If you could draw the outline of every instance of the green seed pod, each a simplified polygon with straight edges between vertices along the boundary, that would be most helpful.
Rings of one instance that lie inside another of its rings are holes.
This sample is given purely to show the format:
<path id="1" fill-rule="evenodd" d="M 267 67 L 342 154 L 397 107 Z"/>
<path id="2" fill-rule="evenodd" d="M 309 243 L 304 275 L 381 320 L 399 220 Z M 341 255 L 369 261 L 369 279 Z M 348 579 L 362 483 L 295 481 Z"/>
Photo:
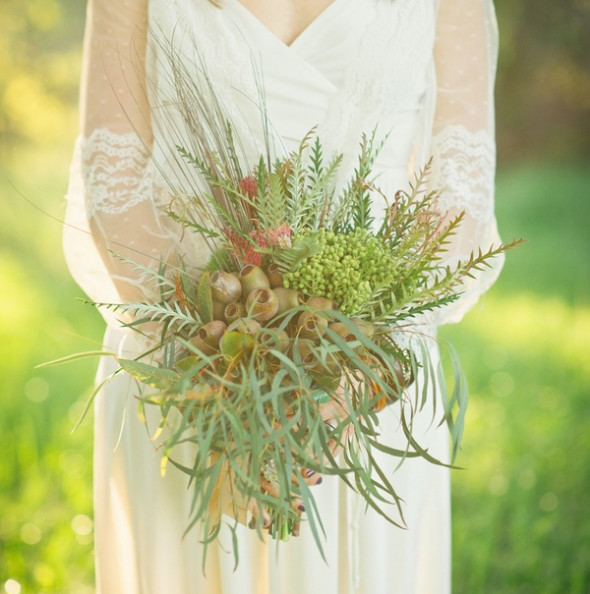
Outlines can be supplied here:
<path id="1" fill-rule="evenodd" d="M 237 319 L 246 316 L 246 310 L 245 305 L 241 302 L 235 302 L 225 305 L 224 312 L 223 312 L 225 320 L 230 323 Z"/>
<path id="2" fill-rule="evenodd" d="M 190 339 L 190 343 L 202 352 L 207 355 L 213 354 L 219 350 L 219 342 L 226 329 L 226 325 L 223 321 L 215 320 L 205 324 L 198 330 L 196 335 Z"/>
<path id="3" fill-rule="evenodd" d="M 278 300 L 274 292 L 268 288 L 256 288 L 250 292 L 246 301 L 246 309 L 248 314 L 260 321 L 267 321 L 276 315 L 279 305 Z"/>
<path id="4" fill-rule="evenodd" d="M 330 394 L 336 391 L 340 384 L 342 376 L 342 374 L 338 373 L 333 375 L 329 374 L 326 375 L 320 372 L 312 372 L 315 383 L 325 391 Z M 330 397 L 327 395 L 327 401 L 330 402 Z"/>
<path id="5" fill-rule="evenodd" d="M 273 290 L 277 298 L 279 305 L 277 314 L 281 314 L 288 310 L 299 306 L 304 303 L 304 295 L 298 290 L 278 287 Z"/>
<path id="6" fill-rule="evenodd" d="M 241 283 L 236 275 L 223 271 L 217 271 L 210 275 L 209 282 L 213 299 L 219 301 L 220 303 L 227 304 L 236 301 L 240 298 L 242 291 Z"/>
<path id="7" fill-rule="evenodd" d="M 267 274 L 271 286 L 274 290 L 274 288 L 283 287 L 283 280 L 282 275 L 279 271 L 279 266 L 275 263 L 271 263 L 267 269 Z"/>
<path id="8" fill-rule="evenodd" d="M 242 268 L 239 274 L 239 278 L 242 288 L 242 297 L 247 298 L 250 292 L 257 288 L 263 288 L 270 289 L 270 282 L 264 271 L 260 267 L 253 265 L 247 265 Z"/>
<path id="9" fill-rule="evenodd" d="M 227 332 L 240 332 L 254 335 L 258 333 L 261 329 L 260 323 L 253 319 L 246 317 L 240 317 L 232 322 L 227 328 Z"/>

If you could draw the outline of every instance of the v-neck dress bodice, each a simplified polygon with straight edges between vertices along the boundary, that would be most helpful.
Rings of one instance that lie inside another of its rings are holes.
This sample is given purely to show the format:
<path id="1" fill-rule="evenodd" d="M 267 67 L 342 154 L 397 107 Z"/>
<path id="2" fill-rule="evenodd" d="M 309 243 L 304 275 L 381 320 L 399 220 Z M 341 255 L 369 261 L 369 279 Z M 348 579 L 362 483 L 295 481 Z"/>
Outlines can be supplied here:
<path id="1" fill-rule="evenodd" d="M 354 167 L 362 134 L 377 131 L 378 139 L 387 137 L 376 166 L 386 190 L 406 188 L 409 174 L 417 159 L 422 165 L 429 138 L 421 132 L 431 124 L 432 99 L 426 91 L 433 88 L 432 63 L 435 11 L 434 0 L 335 0 L 289 45 L 282 42 L 238 0 L 225 0 L 222 10 L 202 1 L 174 0 L 167 2 L 151 0 L 152 29 L 167 38 L 176 40 L 176 45 L 192 62 L 206 70 L 242 138 L 251 139 L 251 156 L 255 159 L 262 149 L 262 130 L 254 124 L 260 121 L 261 81 L 264 95 L 263 100 L 278 150 L 293 150 L 312 128 L 317 128 L 327 151 L 345 155 L 341 175 L 344 180 Z M 164 84 L 171 78 L 164 73 L 170 67 L 158 54 L 156 43 L 151 66 L 160 84 L 154 86 L 154 103 L 165 104 L 175 92 Z M 159 130 L 166 135 L 166 122 Z M 163 167 L 170 160 L 163 155 Z"/>
<path id="2" fill-rule="evenodd" d="M 139 218 L 152 215 L 152 204 L 144 208 L 146 194 L 158 206 L 158 176 L 181 192 L 187 169 L 179 161 L 176 145 L 190 146 L 189 133 L 175 115 L 176 100 L 169 51 L 182 63 L 185 74 L 212 86 L 244 147 L 244 158 L 254 164 L 265 147 L 260 105 L 265 107 L 274 152 L 294 150 L 309 131 L 316 127 L 326 155 L 344 154 L 338 183 L 345 183 L 356 164 L 362 134 L 374 135 L 383 145 L 374 167 L 378 183 L 388 195 L 407 186 L 414 172 L 430 155 L 437 89 L 433 51 L 437 30 L 437 0 L 334 0 L 289 46 L 281 41 L 238 0 L 223 0 L 219 9 L 207 0 L 91 0 L 96 28 L 89 27 L 88 101 L 99 106 L 85 116 L 89 135 L 79 144 L 72 171 L 66 244 L 69 265 L 80 284 L 95 301 L 111 301 L 116 278 L 86 234 L 73 235 L 74 227 L 86 228 L 93 216 L 113 241 L 132 237 L 144 251 L 153 251 L 166 240 Z M 262 542 L 253 530 L 239 526 L 240 563 L 235 570 L 229 531 L 209 552 L 205 573 L 201 565 L 202 546 L 195 530 L 184 535 L 192 502 L 185 475 L 169 467 L 164 479 L 160 473 L 160 455 L 148 436 L 158 419 L 148 419 L 148 431 L 138 418 L 134 384 L 125 374 L 116 374 L 97 395 L 95 406 L 95 505 L 97 594 L 450 594 L 450 502 L 448 469 L 410 458 L 398 467 L 398 459 L 380 461 L 402 497 L 406 531 L 391 525 L 371 509 L 366 510 L 361 498 L 331 476 L 314 490 L 325 531 L 325 561 L 321 557 L 304 521 L 300 535 L 276 549 L 272 540 Z M 461 206 L 466 195 L 473 238 L 496 238 L 488 188 L 493 185 L 493 160 L 485 130 L 440 125 L 442 177 L 465 192 L 450 193 L 449 204 Z M 116 71 L 122 61 L 111 56 L 115 23 L 126 30 L 124 42 L 130 46 L 137 17 L 141 19 L 147 2 L 148 43 L 145 65 L 153 146 L 147 153 L 133 126 L 122 125 L 130 109 L 123 82 L 118 90 L 104 72 L 105 63 Z M 414 429 L 419 442 L 436 458 L 447 460 L 447 432 L 432 422 L 430 410 L 417 417 Z M 403 448 L 396 408 L 392 405 L 380 413 L 381 441 L 386 445 Z M 104 344 L 114 352 L 134 353 L 133 336 L 109 324 Z M 206 262 L 207 252 L 199 242 L 184 251 L 199 264 Z M 470 14 L 472 5 L 489 5 L 489 0 L 452 0 L 462 13 Z M 98 380 L 106 378 L 118 369 L 114 360 L 102 358 Z M 379 220 L 384 206 L 376 196 L 373 215 Z M 472 292 L 475 301 L 484 289 L 478 285 Z M 129 12 L 129 27 L 120 16 Z M 431 340 L 432 359 L 439 357 Z M 103 94 L 92 92 L 94 81 Z"/>

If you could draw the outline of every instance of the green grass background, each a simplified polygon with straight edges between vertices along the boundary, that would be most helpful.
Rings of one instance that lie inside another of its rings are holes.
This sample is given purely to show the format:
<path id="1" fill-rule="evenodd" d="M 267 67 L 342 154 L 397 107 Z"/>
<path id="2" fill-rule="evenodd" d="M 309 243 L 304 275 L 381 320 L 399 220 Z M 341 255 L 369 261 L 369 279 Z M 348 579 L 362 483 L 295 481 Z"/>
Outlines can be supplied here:
<path id="1" fill-rule="evenodd" d="M 463 450 L 459 461 L 466 469 L 453 472 L 453 576 L 455 594 L 588 594 L 590 590 L 590 522 L 587 505 L 590 482 L 590 433 L 587 426 L 590 379 L 590 287 L 588 259 L 590 252 L 590 172 L 583 166 L 538 163 L 502 171 L 498 178 L 497 214 L 504 239 L 523 236 L 528 243 L 509 254 L 501 279 L 460 325 L 443 328 L 442 335 L 455 342 L 470 382 L 471 399 Z M 93 592 L 91 476 L 92 415 L 72 434 L 73 427 L 92 388 L 95 360 L 62 367 L 35 369 L 35 365 L 64 354 L 94 348 L 103 330 L 98 313 L 75 300 L 82 295 L 69 277 L 61 253 L 61 225 L 23 200 L 18 191 L 55 217 L 62 217 L 68 154 L 60 152 L 22 154 L 13 166 L 0 172 L 0 185 L 4 205 L 0 222 L 0 453 L 0 589 L 10 593 L 19 583 L 23 593 L 82 594 Z"/>
<path id="2" fill-rule="evenodd" d="M 501 279 L 460 325 L 444 328 L 441 333 L 457 346 L 469 380 L 471 397 L 460 470 L 453 472 L 453 594 L 590 594 L 590 428 L 590 170 L 587 157 L 590 153 L 590 7 L 587 0 L 495 0 L 502 40 L 497 85 L 499 157 L 497 212 L 503 238 L 524 237 L 528 242 L 509 254 Z M 36 369 L 37 364 L 74 352 L 95 349 L 104 329 L 97 312 L 75 300 L 82 295 L 68 275 L 61 251 L 61 225 L 50 217 L 63 217 L 69 155 L 75 132 L 81 39 L 86 2 L 78 0 L 0 0 L 0 594 L 89 594 L 93 593 L 92 456 L 92 414 L 71 433 L 92 390 L 96 362 L 90 359 L 71 366 Z M 23 196 L 49 214 L 38 212 Z"/>

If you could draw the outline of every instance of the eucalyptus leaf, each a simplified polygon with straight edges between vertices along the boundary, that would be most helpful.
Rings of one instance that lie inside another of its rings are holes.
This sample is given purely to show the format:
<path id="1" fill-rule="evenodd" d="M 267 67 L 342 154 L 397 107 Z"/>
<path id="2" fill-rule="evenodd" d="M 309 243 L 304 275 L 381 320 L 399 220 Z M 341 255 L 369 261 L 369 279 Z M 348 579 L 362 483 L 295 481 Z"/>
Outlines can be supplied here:
<path id="1" fill-rule="evenodd" d="M 180 377 L 177 373 L 169 369 L 156 367 L 139 361 L 115 357 L 121 368 L 137 380 L 148 386 L 161 390 L 166 390 L 175 386 Z"/>
<path id="2" fill-rule="evenodd" d="M 199 280 L 197 291 L 197 301 L 199 313 L 204 324 L 213 320 L 213 305 L 211 288 L 209 282 L 210 274 L 209 270 L 204 271 Z"/>

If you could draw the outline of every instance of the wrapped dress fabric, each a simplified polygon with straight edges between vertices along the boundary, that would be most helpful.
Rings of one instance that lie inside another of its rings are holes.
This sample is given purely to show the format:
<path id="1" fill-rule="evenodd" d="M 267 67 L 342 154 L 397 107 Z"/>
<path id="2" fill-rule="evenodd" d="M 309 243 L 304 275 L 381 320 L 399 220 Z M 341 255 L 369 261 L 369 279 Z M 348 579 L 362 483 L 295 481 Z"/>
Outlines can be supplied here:
<path id="1" fill-rule="evenodd" d="M 434 154 L 435 166 L 430 185 L 444 190 L 439 203 L 451 215 L 465 210 L 465 221 L 448 253 L 449 262 L 499 241 L 493 211 L 494 148 L 493 85 L 496 54 L 496 30 L 492 3 L 482 0 L 335 0 L 289 46 L 281 41 L 237 0 L 224 0 L 219 8 L 204 0 L 89 0 L 82 88 L 82 127 L 72 166 L 64 247 L 72 274 L 93 301 L 137 301 L 150 291 L 141 274 L 111 255 L 110 249 L 147 266 L 180 252 L 196 265 L 205 263 L 209 252 L 201 242 L 181 237 L 161 211 L 175 187 L 182 192 L 185 173 L 173 148 L 186 131 L 170 125 L 175 98 L 169 61 L 163 50 L 163 38 L 193 77 L 208 75 L 254 163 L 263 146 L 257 89 L 262 80 L 275 150 L 292 150 L 312 127 L 317 126 L 327 152 L 343 152 L 342 179 L 354 168 L 362 132 L 387 137 L 376 164 L 377 182 L 388 194 L 407 187 L 415 171 Z M 336 480 L 328 478 L 314 490 L 326 531 L 325 563 L 304 524 L 301 536 L 281 545 L 277 555 L 273 542 L 261 542 L 254 531 L 239 527 L 240 565 L 235 572 L 229 544 L 210 549 L 205 576 L 201 568 L 201 546 L 194 530 L 183 537 L 191 506 L 186 477 L 171 469 L 161 478 L 159 455 L 137 413 L 134 384 L 120 373 L 102 389 L 96 401 L 94 480 L 98 594 L 312 594 L 448 594 L 450 590 L 450 514 L 449 471 L 420 460 L 383 462 L 403 499 L 407 531 L 392 527 Z M 493 267 L 470 283 L 461 300 L 440 312 L 417 321 L 433 336 L 439 324 L 459 320 L 496 278 L 503 261 L 499 258 Z M 437 458 L 448 458 L 447 429 L 435 427 L 429 409 L 417 419 L 417 437 Z M 108 315 L 105 345 L 115 351 L 136 353 L 141 348 L 133 334 L 123 332 Z M 394 405 L 381 412 L 382 441 L 395 445 L 401 439 Z M 99 370 L 100 381 L 116 369 L 116 363 L 104 359 Z M 384 204 L 375 204 L 375 216 L 379 217 Z"/>

